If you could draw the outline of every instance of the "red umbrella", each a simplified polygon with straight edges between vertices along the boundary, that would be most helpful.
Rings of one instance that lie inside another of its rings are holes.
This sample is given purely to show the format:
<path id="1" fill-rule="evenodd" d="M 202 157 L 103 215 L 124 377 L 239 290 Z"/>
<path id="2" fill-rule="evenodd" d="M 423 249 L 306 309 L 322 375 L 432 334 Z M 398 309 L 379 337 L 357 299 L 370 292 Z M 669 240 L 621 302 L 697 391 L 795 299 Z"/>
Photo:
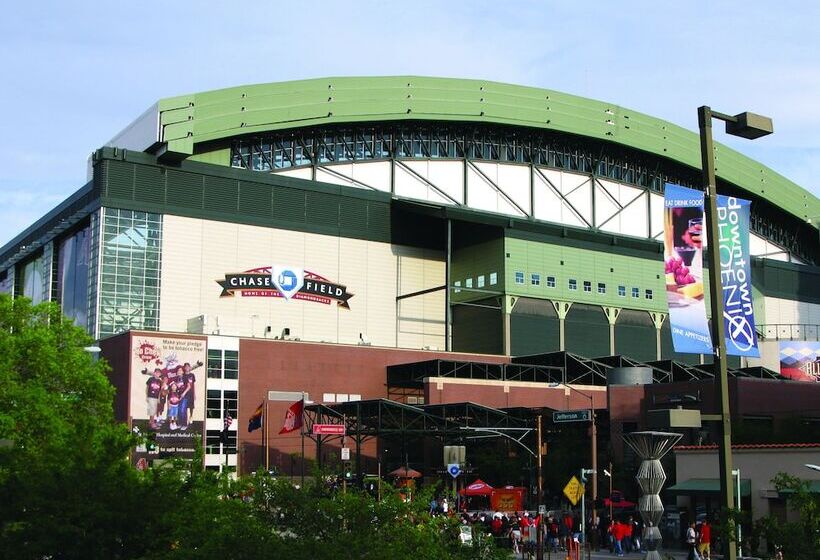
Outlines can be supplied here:
<path id="1" fill-rule="evenodd" d="M 622 499 L 618 501 L 611 501 L 608 497 L 603 500 L 604 507 L 610 507 L 610 503 L 613 508 L 630 508 L 638 505 L 634 502 L 628 501 L 629 500 Z"/>
<path id="2" fill-rule="evenodd" d="M 479 479 L 478 479 L 472 483 L 465 488 L 461 490 L 461 495 L 472 496 L 488 496 L 492 494 L 493 489 L 491 486 Z"/>
<path id="3" fill-rule="evenodd" d="M 413 478 L 413 479 L 422 477 L 422 473 L 416 470 L 402 466 L 389 473 L 388 477 L 389 476 L 400 478 Z"/>

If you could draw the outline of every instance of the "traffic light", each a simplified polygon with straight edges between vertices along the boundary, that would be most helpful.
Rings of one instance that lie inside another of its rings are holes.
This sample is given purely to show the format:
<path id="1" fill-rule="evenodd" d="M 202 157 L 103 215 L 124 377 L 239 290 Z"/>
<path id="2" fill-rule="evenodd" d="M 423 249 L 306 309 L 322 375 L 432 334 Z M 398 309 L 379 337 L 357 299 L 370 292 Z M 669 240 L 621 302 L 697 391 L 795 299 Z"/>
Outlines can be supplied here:
<path id="1" fill-rule="evenodd" d="M 579 479 L 582 485 L 586 485 L 587 483 L 588 478 L 587 469 L 586 469 L 581 468 L 580 473 Z"/>
<path id="2" fill-rule="evenodd" d="M 343 466 L 344 474 L 344 478 L 348 481 L 352 480 L 353 476 L 352 469 L 352 463 L 347 461 L 345 461 Z"/>

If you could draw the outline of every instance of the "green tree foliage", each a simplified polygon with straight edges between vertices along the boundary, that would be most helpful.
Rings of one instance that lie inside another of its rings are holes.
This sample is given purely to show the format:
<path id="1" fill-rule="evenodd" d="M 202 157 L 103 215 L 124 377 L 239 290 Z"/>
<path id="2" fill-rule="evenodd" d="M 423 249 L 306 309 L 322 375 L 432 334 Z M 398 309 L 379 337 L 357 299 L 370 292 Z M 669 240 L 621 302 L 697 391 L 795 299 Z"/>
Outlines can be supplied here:
<path id="1" fill-rule="evenodd" d="M 775 545 L 782 547 L 783 557 L 807 560 L 820 560 L 820 496 L 810 491 L 809 483 L 791 475 L 780 473 L 772 481 L 779 492 L 786 495 L 788 504 L 800 517 L 795 521 L 785 522 L 771 516 L 757 520 L 753 529 L 753 536 L 756 548 L 761 538 L 766 540 L 768 552 L 773 552 Z"/>
<path id="2" fill-rule="evenodd" d="M 182 560 L 288 558 L 401 560 L 499 558 L 506 556 L 492 547 L 459 545 L 457 520 L 427 515 L 428 497 L 423 492 L 408 504 L 399 493 L 385 488 L 386 497 L 380 501 L 367 493 L 349 490 L 345 495 L 323 483 L 323 476 L 314 476 L 303 488 L 262 475 L 233 481 L 202 469 L 201 454 L 193 462 L 171 462 L 141 473 L 131 466 L 127 455 L 138 439 L 113 416 L 113 390 L 106 376 L 107 366 L 82 349 L 92 342 L 83 331 L 62 318 L 56 304 L 31 305 L 28 300 L 0 295 L 0 438 L 12 442 L 0 448 L 0 559 L 97 559 Z"/>

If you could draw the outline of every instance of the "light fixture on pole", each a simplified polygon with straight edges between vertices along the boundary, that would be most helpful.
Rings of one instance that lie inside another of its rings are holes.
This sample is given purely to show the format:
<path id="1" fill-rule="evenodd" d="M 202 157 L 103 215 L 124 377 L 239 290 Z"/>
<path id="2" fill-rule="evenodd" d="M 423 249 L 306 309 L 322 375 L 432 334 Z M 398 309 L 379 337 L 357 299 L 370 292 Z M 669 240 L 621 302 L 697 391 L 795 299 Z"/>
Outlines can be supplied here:
<path id="1" fill-rule="evenodd" d="M 609 469 L 604 469 L 604 474 L 609 480 L 609 518 L 611 524 L 613 515 L 613 503 L 612 499 L 613 485 L 613 476 L 612 474 L 613 470 L 613 466 L 611 460 L 609 463 Z"/>
<path id="2" fill-rule="evenodd" d="M 718 248 L 719 232 L 718 226 L 716 180 L 712 123 L 713 118 L 726 122 L 726 133 L 749 139 L 755 139 L 773 132 L 772 122 L 769 118 L 746 112 L 733 116 L 713 111 L 709 106 L 703 106 L 698 109 L 702 171 L 705 195 L 707 240 L 711 245 L 709 252 L 709 273 L 713 346 L 713 360 L 715 367 L 715 398 L 720 407 L 718 435 L 720 492 L 720 506 L 727 511 L 734 507 L 733 492 L 731 483 L 732 473 L 730 411 L 729 402 L 723 300 L 723 293 L 720 275 L 720 256 Z M 724 543 L 724 559 L 737 560 L 736 551 L 731 538 Z"/>

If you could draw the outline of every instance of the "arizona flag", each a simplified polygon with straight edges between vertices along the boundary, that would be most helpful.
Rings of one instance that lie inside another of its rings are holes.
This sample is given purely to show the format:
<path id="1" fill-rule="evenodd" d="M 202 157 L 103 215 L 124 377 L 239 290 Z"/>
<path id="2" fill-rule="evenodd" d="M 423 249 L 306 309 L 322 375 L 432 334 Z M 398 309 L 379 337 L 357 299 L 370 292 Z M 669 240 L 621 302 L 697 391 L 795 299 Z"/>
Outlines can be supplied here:
<path id="1" fill-rule="evenodd" d="M 259 405 L 249 420 L 248 428 L 248 432 L 253 432 L 253 431 L 262 427 L 262 422 L 264 406 L 264 400 L 263 403 Z"/>
<path id="2" fill-rule="evenodd" d="M 292 404 L 287 410 L 283 426 L 279 433 L 280 435 L 292 432 L 302 427 L 303 419 L 304 399 L 303 399 Z"/>

